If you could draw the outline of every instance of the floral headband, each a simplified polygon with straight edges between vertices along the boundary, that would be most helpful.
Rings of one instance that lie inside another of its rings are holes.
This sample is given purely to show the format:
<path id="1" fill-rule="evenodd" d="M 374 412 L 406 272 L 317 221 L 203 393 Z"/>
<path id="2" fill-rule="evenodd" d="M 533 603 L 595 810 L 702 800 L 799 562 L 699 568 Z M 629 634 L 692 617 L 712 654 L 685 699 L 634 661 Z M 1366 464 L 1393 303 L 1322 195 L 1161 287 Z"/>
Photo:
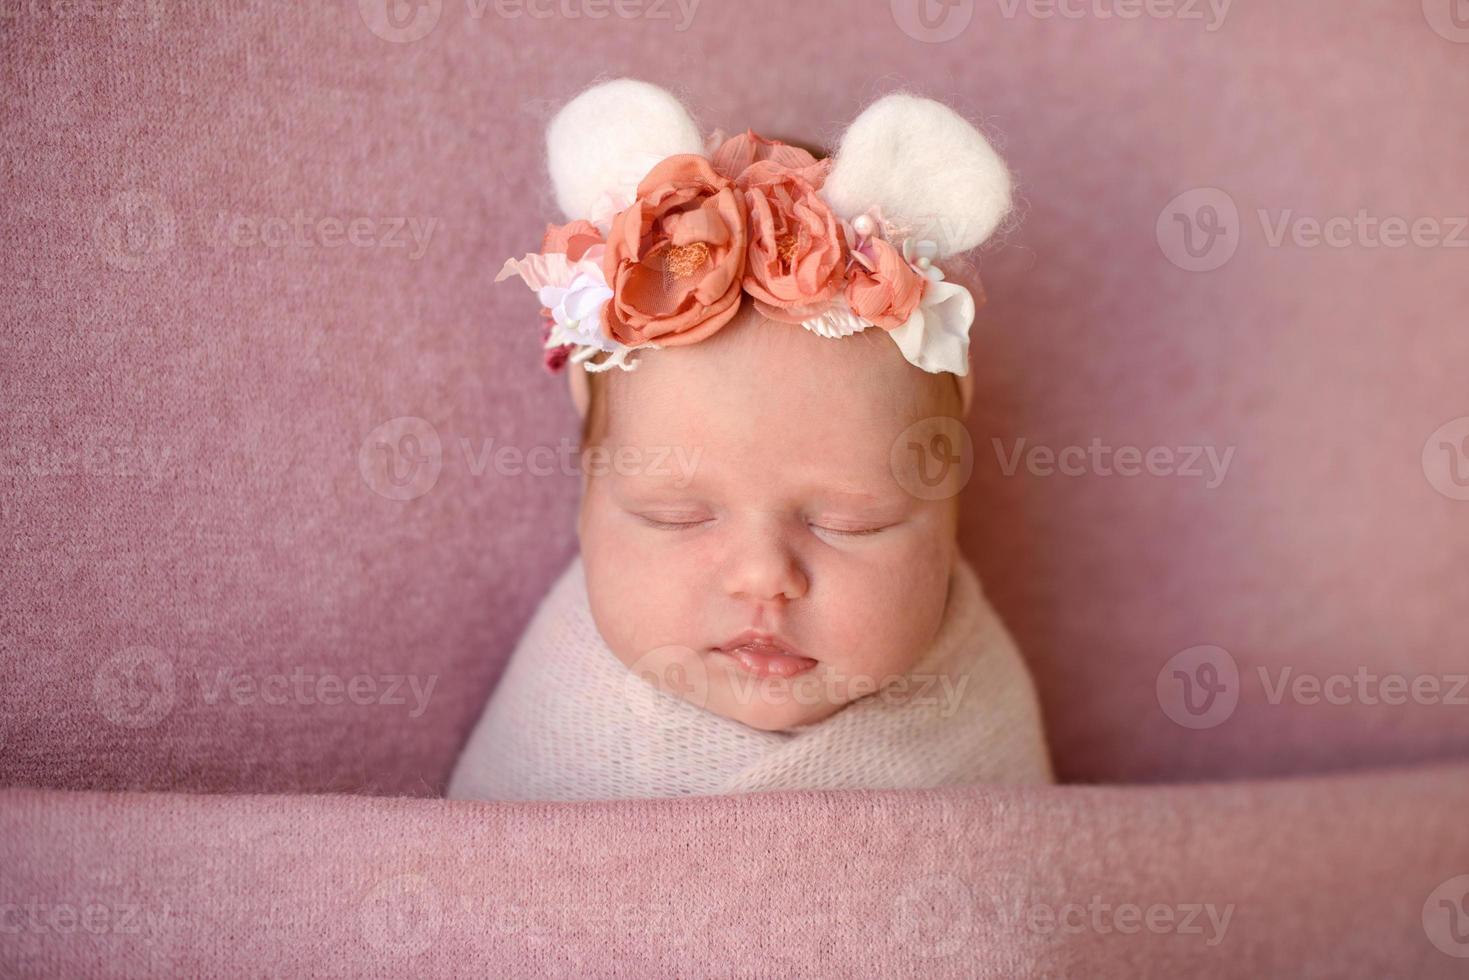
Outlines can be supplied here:
<path id="1" fill-rule="evenodd" d="M 717 131 L 705 141 L 683 107 L 663 89 L 625 78 L 589 88 L 558 113 L 547 132 L 550 166 L 559 204 L 571 222 L 547 226 L 540 252 L 506 261 L 495 281 L 518 275 L 542 303 L 545 367 L 553 373 L 572 363 L 590 372 L 635 368 L 634 351 L 699 343 L 733 320 L 747 294 L 761 314 L 834 339 L 875 327 L 885 330 L 909 362 L 928 372 L 968 375 L 968 335 L 977 304 L 968 290 L 947 281 L 934 261 L 975 247 L 987 239 L 1010 209 L 1010 177 L 1003 163 L 975 127 L 940 103 L 899 94 L 875 102 L 849 128 L 834 159 L 820 160 L 801 148 L 746 132 L 727 139 Z"/>

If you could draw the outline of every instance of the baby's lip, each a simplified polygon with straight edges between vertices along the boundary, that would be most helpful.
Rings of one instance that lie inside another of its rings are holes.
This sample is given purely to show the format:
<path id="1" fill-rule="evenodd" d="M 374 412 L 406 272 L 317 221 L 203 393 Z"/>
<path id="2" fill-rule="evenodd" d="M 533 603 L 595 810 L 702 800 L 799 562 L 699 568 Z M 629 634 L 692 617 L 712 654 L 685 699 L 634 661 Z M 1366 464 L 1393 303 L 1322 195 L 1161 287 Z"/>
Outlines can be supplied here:
<path id="1" fill-rule="evenodd" d="M 714 649 L 726 652 L 742 647 L 756 647 L 805 659 L 804 654 L 794 645 L 775 634 L 748 628 Z"/>
<path id="2" fill-rule="evenodd" d="M 793 646 L 775 635 L 756 630 L 747 630 L 715 649 L 731 657 L 748 672 L 758 677 L 790 677 L 804 672 L 815 666 L 817 661 L 802 654 Z"/>

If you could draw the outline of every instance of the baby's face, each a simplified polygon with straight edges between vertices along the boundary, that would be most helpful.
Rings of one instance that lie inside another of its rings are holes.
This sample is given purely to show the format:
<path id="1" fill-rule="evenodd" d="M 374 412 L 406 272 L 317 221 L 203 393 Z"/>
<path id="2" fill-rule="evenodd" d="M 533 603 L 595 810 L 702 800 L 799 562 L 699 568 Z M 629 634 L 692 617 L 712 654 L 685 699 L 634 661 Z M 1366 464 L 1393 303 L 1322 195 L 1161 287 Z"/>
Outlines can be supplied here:
<path id="1" fill-rule="evenodd" d="M 608 422 L 599 448 L 583 460 L 588 473 L 578 531 L 594 620 L 608 645 L 624 664 L 669 692 L 757 729 L 777 731 L 818 721 L 907 671 L 933 640 L 943 615 L 955 545 L 957 510 L 954 498 L 927 500 L 904 489 L 890 461 L 900 433 L 918 420 L 958 412 L 953 378 L 927 375 L 905 362 L 895 344 L 877 327 L 848 338 L 825 339 L 796 326 L 741 315 L 711 339 L 684 347 L 643 353 L 635 373 L 603 379 Z"/>

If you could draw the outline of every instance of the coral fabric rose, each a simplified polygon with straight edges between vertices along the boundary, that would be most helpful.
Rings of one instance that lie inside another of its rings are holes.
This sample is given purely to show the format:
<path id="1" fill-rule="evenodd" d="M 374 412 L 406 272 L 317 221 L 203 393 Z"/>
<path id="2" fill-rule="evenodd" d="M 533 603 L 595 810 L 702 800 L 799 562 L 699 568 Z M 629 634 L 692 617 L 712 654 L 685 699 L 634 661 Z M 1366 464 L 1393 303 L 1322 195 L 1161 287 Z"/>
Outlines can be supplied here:
<path id="1" fill-rule="evenodd" d="M 737 179 L 748 211 L 750 242 L 743 287 L 754 298 L 757 308 L 769 318 L 797 324 L 821 313 L 841 286 L 846 257 L 846 243 L 837 218 L 817 193 L 828 167 L 823 163 L 792 170 L 770 159 L 752 164 Z"/>
<path id="2" fill-rule="evenodd" d="M 897 249 L 882 239 L 870 238 L 852 252 L 858 261 L 853 265 L 846 290 L 847 303 L 857 315 L 886 330 L 893 330 L 905 323 L 919 303 L 928 280 L 911 266 Z"/>
<path id="3" fill-rule="evenodd" d="M 547 224 L 541 248 L 542 253 L 558 252 L 566 254 L 568 261 L 573 263 L 581 259 L 587 250 L 603 241 L 601 232 L 590 221 L 579 219 L 564 225 Z"/>
<path id="4" fill-rule="evenodd" d="M 613 219 L 603 259 L 606 281 L 613 291 L 603 321 L 606 334 L 620 343 L 633 347 L 651 341 L 662 347 L 690 344 L 705 339 L 729 322 L 738 310 L 747 248 L 747 230 L 744 208 L 731 181 L 719 175 L 705 158 L 690 153 L 668 157 L 653 168 L 638 186 L 636 200 Z"/>
<path id="5" fill-rule="evenodd" d="M 744 171 L 755 163 L 768 160 L 788 169 L 801 169 L 818 163 L 816 158 L 806 150 L 774 140 L 767 140 L 748 130 L 722 142 L 711 154 L 711 164 L 716 172 L 729 179 L 736 180 Z"/>

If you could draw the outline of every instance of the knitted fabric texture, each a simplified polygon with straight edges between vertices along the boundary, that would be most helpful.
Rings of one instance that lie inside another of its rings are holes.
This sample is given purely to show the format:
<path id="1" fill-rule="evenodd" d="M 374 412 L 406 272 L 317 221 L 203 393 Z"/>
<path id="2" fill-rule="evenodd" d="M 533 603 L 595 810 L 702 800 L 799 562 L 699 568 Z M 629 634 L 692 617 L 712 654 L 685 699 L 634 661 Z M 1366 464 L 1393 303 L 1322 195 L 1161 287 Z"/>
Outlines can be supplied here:
<path id="1" fill-rule="evenodd" d="M 461 756 L 449 786 L 449 798 L 493 800 L 579 800 L 660 797 L 806 789 L 912 789 L 980 783 L 1032 784 L 1054 782 L 1032 681 L 1011 637 L 984 597 L 973 568 L 956 552 L 944 617 L 934 642 L 911 669 L 907 698 L 873 695 L 857 699 L 822 721 L 780 733 L 754 729 L 654 687 L 618 660 L 598 632 L 591 614 L 582 562 L 577 556 L 539 606 Z"/>

